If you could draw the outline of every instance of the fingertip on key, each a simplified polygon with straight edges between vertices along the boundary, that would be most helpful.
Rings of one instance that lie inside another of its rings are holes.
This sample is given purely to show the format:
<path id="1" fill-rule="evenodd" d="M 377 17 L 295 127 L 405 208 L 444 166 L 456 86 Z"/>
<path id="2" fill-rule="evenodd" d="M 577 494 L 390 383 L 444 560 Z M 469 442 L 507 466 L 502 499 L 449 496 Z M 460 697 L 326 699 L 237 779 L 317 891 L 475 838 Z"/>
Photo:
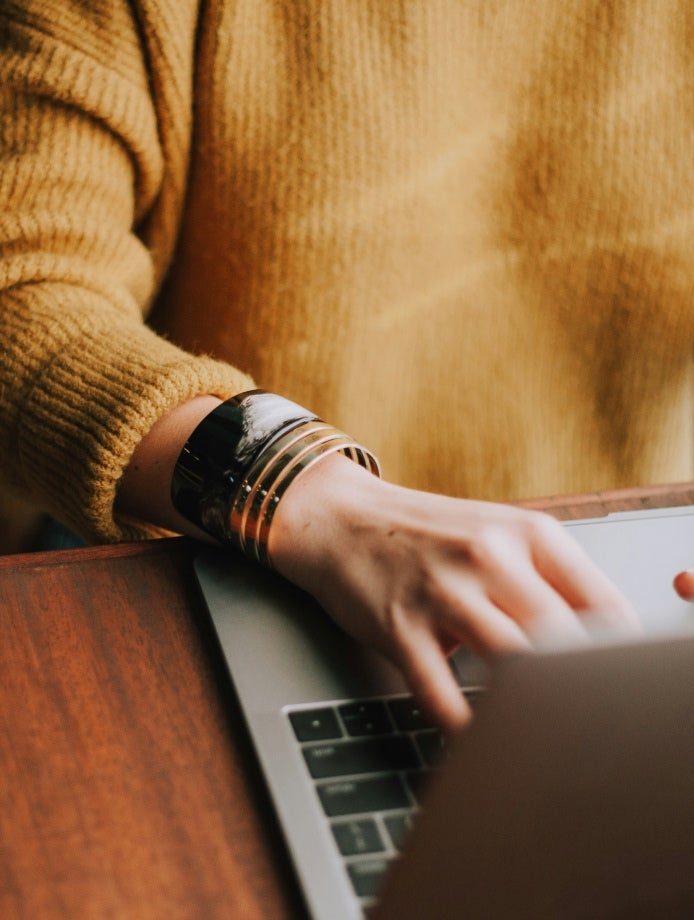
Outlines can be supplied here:
<path id="1" fill-rule="evenodd" d="M 470 724 L 472 720 L 472 710 L 457 685 L 452 693 L 440 696 L 435 700 L 429 699 L 423 707 L 432 719 L 443 731 L 448 736 L 455 735 Z"/>

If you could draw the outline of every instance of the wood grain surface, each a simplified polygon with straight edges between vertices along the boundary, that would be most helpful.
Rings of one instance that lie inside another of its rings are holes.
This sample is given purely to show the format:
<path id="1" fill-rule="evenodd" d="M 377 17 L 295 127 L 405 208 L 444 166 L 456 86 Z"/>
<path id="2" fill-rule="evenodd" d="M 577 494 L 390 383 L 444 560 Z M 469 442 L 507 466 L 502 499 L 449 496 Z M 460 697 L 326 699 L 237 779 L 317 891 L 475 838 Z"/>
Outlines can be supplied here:
<path id="1" fill-rule="evenodd" d="M 253 766 L 252 752 L 200 608 L 191 568 L 194 547 L 185 540 L 166 540 L 142 545 L 65 551 L 0 559 L 0 608 L 3 612 L 0 654 L 0 918 L 50 918 L 277 918 L 305 916 L 274 819 Z"/>
<path id="2" fill-rule="evenodd" d="M 518 502 L 523 507 L 544 510 L 562 520 L 567 520 L 602 516 L 611 512 L 684 506 L 694 504 L 694 483 L 687 483 L 653 486 L 629 489 L 540 498 Z"/>

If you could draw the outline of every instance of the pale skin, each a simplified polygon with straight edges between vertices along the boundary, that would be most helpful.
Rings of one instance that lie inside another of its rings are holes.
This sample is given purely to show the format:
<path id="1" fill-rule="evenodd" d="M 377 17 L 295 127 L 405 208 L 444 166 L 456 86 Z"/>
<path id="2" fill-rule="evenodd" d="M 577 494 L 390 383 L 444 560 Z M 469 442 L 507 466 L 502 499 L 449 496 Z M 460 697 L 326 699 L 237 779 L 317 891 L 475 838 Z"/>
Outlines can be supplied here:
<path id="1" fill-rule="evenodd" d="M 630 605 L 551 517 L 505 505 L 427 494 L 381 481 L 344 457 L 332 454 L 302 474 L 287 491 L 275 514 L 268 547 L 275 569 L 314 596 L 329 614 L 351 634 L 381 651 L 400 668 L 421 705 L 444 729 L 455 730 L 472 717 L 448 666 L 447 656 L 462 643 L 489 661 L 504 654 L 570 641 L 587 642 L 592 627 L 638 632 L 638 620 Z M 220 401 L 205 395 L 184 404 L 159 421 L 137 447 L 119 488 L 118 507 L 124 512 L 194 537 L 210 539 L 176 512 L 170 501 L 169 486 L 175 462 L 191 431 Z"/>

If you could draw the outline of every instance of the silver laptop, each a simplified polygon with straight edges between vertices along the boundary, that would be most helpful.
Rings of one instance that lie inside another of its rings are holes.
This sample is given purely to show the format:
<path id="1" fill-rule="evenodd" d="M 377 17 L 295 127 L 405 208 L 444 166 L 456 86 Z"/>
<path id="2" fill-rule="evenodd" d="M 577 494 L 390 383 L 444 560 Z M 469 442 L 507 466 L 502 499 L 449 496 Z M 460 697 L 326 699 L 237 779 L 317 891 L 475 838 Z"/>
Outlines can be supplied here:
<path id="1" fill-rule="evenodd" d="M 319 920 L 356 920 L 376 907 L 386 884 L 381 910 L 398 901 L 389 886 L 397 880 L 432 809 L 422 807 L 458 766 L 455 753 L 446 751 L 439 731 L 425 720 L 396 670 L 385 660 L 351 640 L 307 597 L 281 580 L 231 554 L 204 550 L 196 561 L 197 576 L 240 704 L 311 916 Z M 617 514 L 566 525 L 574 537 L 632 601 L 655 648 L 672 648 L 671 636 L 691 635 L 692 674 L 694 670 L 694 606 L 679 600 L 671 587 L 674 574 L 694 564 L 694 507 Z M 461 686 L 479 712 L 468 738 L 484 738 L 483 726 L 497 719 L 493 697 L 509 693 L 503 680 L 488 674 L 481 662 L 463 651 L 454 656 L 452 664 Z M 556 654 L 545 672 L 546 698 L 559 702 L 558 686 L 571 693 Z M 548 656 L 521 656 L 516 667 L 532 669 Z M 568 742 L 568 726 L 556 736 L 559 747 Z M 457 821 L 452 809 L 446 808 L 446 824 Z"/>

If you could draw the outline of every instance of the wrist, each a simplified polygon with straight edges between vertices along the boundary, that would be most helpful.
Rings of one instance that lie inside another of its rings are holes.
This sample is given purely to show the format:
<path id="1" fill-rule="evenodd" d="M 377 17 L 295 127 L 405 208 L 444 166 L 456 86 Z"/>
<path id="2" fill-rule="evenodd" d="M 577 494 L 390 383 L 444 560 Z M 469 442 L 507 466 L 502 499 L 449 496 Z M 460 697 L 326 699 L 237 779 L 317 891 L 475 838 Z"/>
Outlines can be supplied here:
<path id="1" fill-rule="evenodd" d="M 281 574 L 312 593 L 317 593 L 316 579 L 332 569 L 331 558 L 339 553 L 347 540 L 355 540 L 371 518 L 373 508 L 389 485 L 343 455 L 334 453 L 304 472 L 287 491 L 277 509 L 269 543 L 269 551 L 275 568 Z"/>
<path id="2" fill-rule="evenodd" d="M 377 458 L 347 435 L 291 401 L 266 391 L 255 390 L 240 394 L 218 405 L 192 432 L 175 463 L 171 486 L 172 502 L 179 513 L 223 544 L 231 544 L 255 561 L 273 568 L 269 545 L 276 512 L 287 491 L 313 469 L 340 452 L 350 463 L 378 476 L 380 472 Z"/>
<path id="3" fill-rule="evenodd" d="M 174 532 L 196 537 L 205 537 L 202 531 L 177 511 L 171 501 L 169 485 L 171 481 L 176 463 L 184 444 L 200 422 L 221 404 L 221 399 L 210 395 L 202 395 L 180 405 L 158 420 L 149 432 L 137 445 L 118 487 L 116 506 L 119 513 L 163 527 Z"/>

